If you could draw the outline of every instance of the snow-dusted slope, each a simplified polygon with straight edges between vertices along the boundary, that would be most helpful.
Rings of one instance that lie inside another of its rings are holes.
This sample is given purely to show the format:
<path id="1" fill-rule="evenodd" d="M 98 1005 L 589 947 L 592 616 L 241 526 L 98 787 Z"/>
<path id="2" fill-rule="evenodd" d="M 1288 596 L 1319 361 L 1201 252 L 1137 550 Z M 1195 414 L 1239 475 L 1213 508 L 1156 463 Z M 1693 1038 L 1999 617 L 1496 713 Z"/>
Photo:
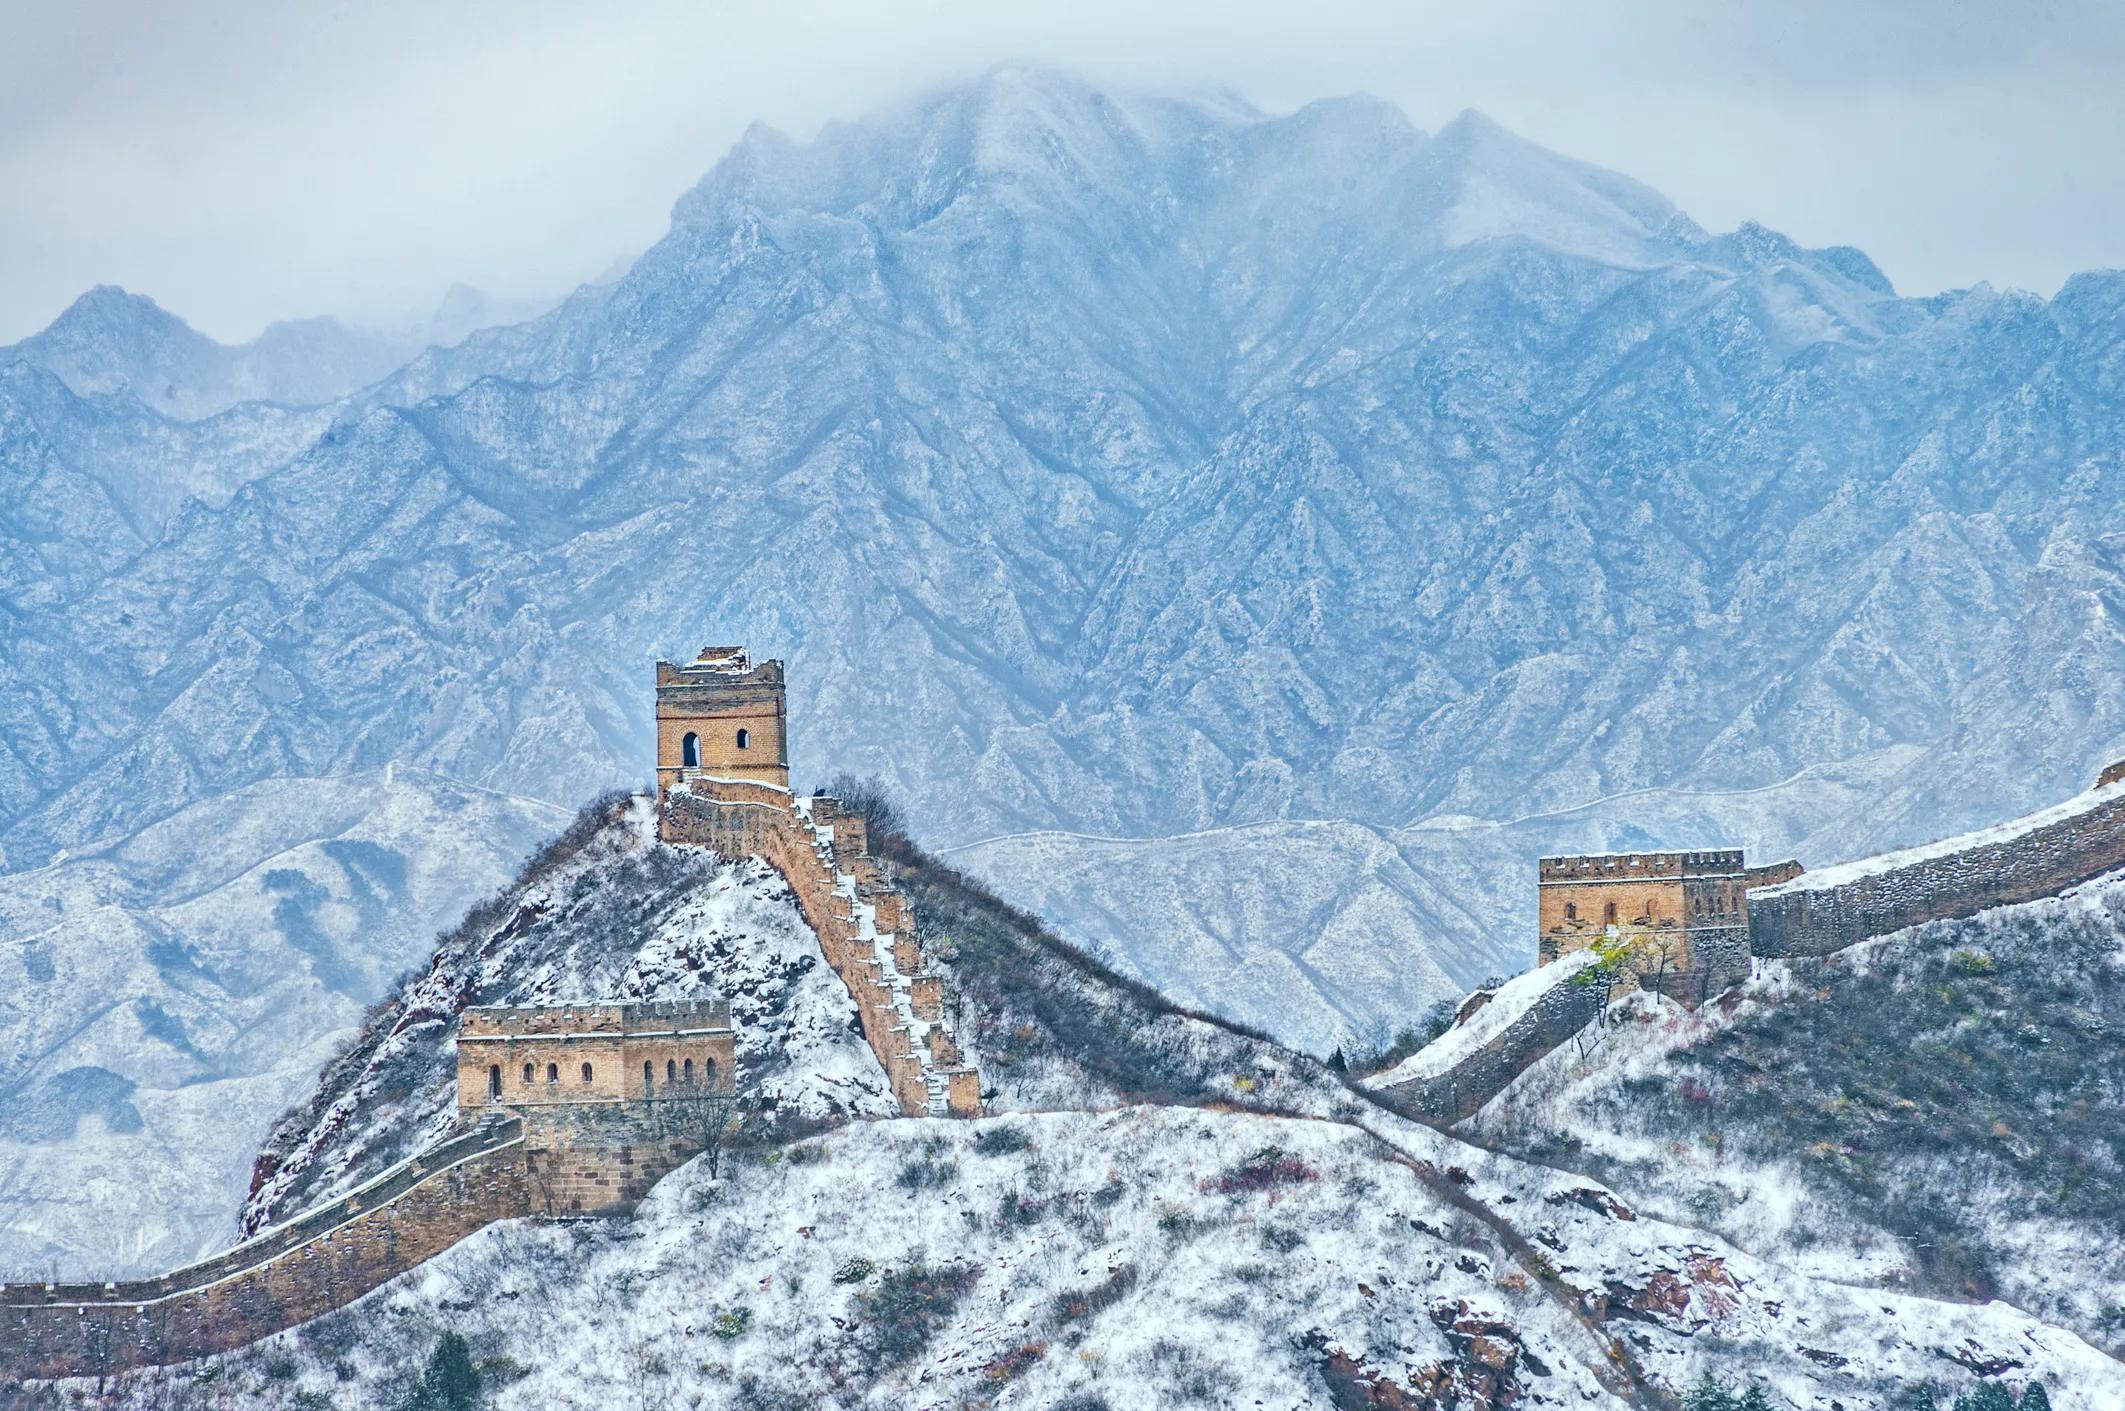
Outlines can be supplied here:
<path id="1" fill-rule="evenodd" d="M 1505 1147 L 1592 1172 L 1644 1207 L 1719 1230 L 1757 1255 L 1831 1279 L 1962 1297 L 2003 1297 L 2115 1351 L 2125 1350 L 2125 1256 L 2115 1235 L 2125 1210 L 2125 880 L 2109 879 L 2054 898 L 1897 933 L 1817 962 L 1765 962 L 1737 1002 L 1690 1014 L 1641 996 L 1590 1032 L 1596 1042 L 1559 1049 L 1532 1068 L 1468 1126 Z"/>
<path id="2" fill-rule="evenodd" d="M 616 795 L 586 810 L 514 886 L 474 910 L 281 1126 L 261 1163 L 255 1222 L 342 1190 L 433 1136 L 447 1119 L 451 1019 L 466 1002 L 579 995 L 730 993 L 739 1022 L 741 1074 L 773 1107 L 717 1164 L 697 1160 L 664 1181 L 633 1220 L 489 1229 L 344 1311 L 216 1364 L 121 1380 L 116 1395 L 153 1392 L 175 1408 L 201 1388 L 257 1406 L 395 1407 L 441 1331 L 470 1337 L 496 1406 L 602 1406 L 624 1384 L 650 1404 L 713 1407 L 958 1405 L 977 1400 L 1080 1407 L 1394 1404 L 1647 1407 L 1707 1374 L 1762 1382 L 1794 1409 L 1893 1403 L 1927 1381 L 1955 1390 L 1982 1376 L 2046 1384 L 2058 1406 L 2096 1411 L 2125 1396 L 2125 1367 L 2075 1335 L 2002 1304 L 1969 1304 L 1853 1286 L 1838 1266 L 1815 1269 L 1629 1206 L 1587 1177 L 1475 1147 L 1371 1105 L 1312 1060 L 1175 1007 L 1103 969 L 931 858 L 888 837 L 887 856 L 946 975 L 946 1010 L 995 1085 L 984 1121 L 864 1119 L 892 1107 L 835 982 L 782 888 L 763 867 L 653 842 L 647 801 Z"/>
<path id="3" fill-rule="evenodd" d="M 517 882 L 469 913 L 421 968 L 371 1010 L 351 1044 L 327 1067 L 314 1092 L 281 1118 L 259 1158 L 241 1222 L 246 1233 L 274 1223 L 363 1181 L 443 1137 L 456 1118 L 454 1038 L 457 1014 L 467 1005 L 720 996 L 731 1002 L 741 1080 L 788 1116 L 878 1115 L 895 1110 L 880 1069 L 856 1030 L 854 1003 L 829 969 L 786 886 L 763 862 L 729 863 L 703 851 L 659 846 L 648 801 L 616 795 L 587 807 L 568 832 L 537 855 Z"/>
<path id="4" fill-rule="evenodd" d="M 434 928 L 506 878 L 519 856 L 567 815 L 551 807 L 400 770 L 319 781 L 270 780 L 186 809 L 108 846 L 0 880 L 0 1267 L 9 1277 L 48 1276 L 55 1265 L 78 1277 L 156 1272 L 229 1243 L 251 1158 L 274 1118 L 351 1032 L 369 998 L 431 950 Z"/>
<path id="5" fill-rule="evenodd" d="M 1892 1403 L 1924 1382 L 1967 1388 L 1974 1364 L 2014 1363 L 2009 1382 L 2044 1381 L 2059 1411 L 2103 1411 L 2125 1397 L 2125 1368 L 2073 1337 L 2004 1307 L 1939 1303 L 1798 1277 L 1710 1237 L 1632 1213 L 1586 1180 L 1519 1165 L 1383 1119 L 1381 1139 L 1345 1124 L 1181 1108 L 1018 1115 L 973 1123 L 891 1119 L 727 1160 L 718 1181 L 697 1161 L 664 1181 L 632 1222 L 491 1228 L 348 1309 L 211 1368 L 185 1368 L 155 1384 L 176 1408 L 201 1384 L 265 1411 L 322 1395 L 347 1411 L 397 1406 L 441 1332 L 467 1337 L 498 1409 L 604 1407 L 623 1386 L 646 1405 L 713 1408 L 1018 1406 L 1155 1411 L 1176 1407 L 1487 1406 L 1617 1408 L 1633 1405 L 1613 1348 L 1672 1394 L 1707 1373 L 1768 1384 L 1783 1406 L 1815 1411 Z M 1469 1196 L 1511 1216 L 1510 1237 L 1468 1208 Z M 1428 1180 L 1413 1161 L 1453 1168 Z"/>

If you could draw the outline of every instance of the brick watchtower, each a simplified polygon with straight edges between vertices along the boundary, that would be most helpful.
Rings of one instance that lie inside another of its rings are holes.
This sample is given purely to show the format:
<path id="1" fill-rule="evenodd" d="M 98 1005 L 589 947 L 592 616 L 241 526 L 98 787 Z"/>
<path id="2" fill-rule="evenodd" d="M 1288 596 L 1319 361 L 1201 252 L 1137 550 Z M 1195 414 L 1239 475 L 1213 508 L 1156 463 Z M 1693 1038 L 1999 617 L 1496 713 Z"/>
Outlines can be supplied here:
<path id="1" fill-rule="evenodd" d="M 520 1006 L 470 1007 L 464 1011 L 456 1044 L 459 1109 L 469 1115 L 483 1108 L 590 1104 L 685 1098 L 732 1090 L 735 1083 L 734 1037 L 728 1004 L 717 999 Z"/>
<path id="2" fill-rule="evenodd" d="M 1739 849 L 1543 857 L 1538 864 L 1539 928 L 1538 964 L 1611 937 L 1639 941 L 1631 962 L 1644 981 L 1690 1003 L 1747 975 L 1749 956 L 1747 890 L 1754 880 Z"/>
<path id="3" fill-rule="evenodd" d="M 659 1178 L 722 1137 L 737 1083 L 734 1038 L 727 1002 L 706 999 L 467 1008 L 455 1043 L 460 1117 L 477 1120 L 505 1116 L 520 1124 L 524 1190 L 529 1212 L 555 1216 L 611 1213 L 632 1208 Z"/>
<path id="4" fill-rule="evenodd" d="M 656 664 L 657 772 L 659 799 L 681 778 L 739 780 L 787 791 L 789 781 L 783 663 L 775 659 L 752 666 L 743 647 L 708 647 L 692 662 L 682 666 L 661 660 Z"/>

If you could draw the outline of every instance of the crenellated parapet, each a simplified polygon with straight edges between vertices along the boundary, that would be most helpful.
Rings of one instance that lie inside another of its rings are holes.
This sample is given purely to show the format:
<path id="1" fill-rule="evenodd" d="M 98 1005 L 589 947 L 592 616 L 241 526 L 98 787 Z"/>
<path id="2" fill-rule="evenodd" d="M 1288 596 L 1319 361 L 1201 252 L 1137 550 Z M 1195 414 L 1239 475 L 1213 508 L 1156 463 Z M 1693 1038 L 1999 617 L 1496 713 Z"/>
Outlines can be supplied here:
<path id="1" fill-rule="evenodd" d="M 1752 873 L 1740 849 L 1720 848 L 1543 857 L 1538 862 L 1538 964 L 1547 964 L 1574 952 L 1608 942 L 1623 942 L 1637 982 L 1691 1004 L 1747 975 L 1750 956 L 1747 894 Z"/>
<path id="2" fill-rule="evenodd" d="M 703 846 L 733 858 L 759 856 L 786 880 L 828 963 L 854 999 L 863 1036 L 878 1058 L 902 1111 L 909 1115 L 979 1115 L 979 1077 L 948 1030 L 944 979 L 930 964 L 913 926 L 912 908 L 869 852 L 865 818 L 824 794 L 804 798 L 744 781 L 696 776 L 679 780 L 661 796 L 659 835 L 666 842 Z"/>
<path id="3" fill-rule="evenodd" d="M 17 1377 L 85 1376 L 180 1361 L 241 1347 L 347 1304 L 497 1220 L 516 1218 L 567 1218 L 624 1213 L 714 1136 L 715 1121 L 701 1108 L 730 1096 L 736 1082 L 728 1004 L 716 999 L 471 1008 L 462 1015 L 457 1040 L 459 1125 L 454 1135 L 364 1183 L 205 1261 L 150 1279 L 89 1283 L 0 1283 L 0 1368 Z"/>

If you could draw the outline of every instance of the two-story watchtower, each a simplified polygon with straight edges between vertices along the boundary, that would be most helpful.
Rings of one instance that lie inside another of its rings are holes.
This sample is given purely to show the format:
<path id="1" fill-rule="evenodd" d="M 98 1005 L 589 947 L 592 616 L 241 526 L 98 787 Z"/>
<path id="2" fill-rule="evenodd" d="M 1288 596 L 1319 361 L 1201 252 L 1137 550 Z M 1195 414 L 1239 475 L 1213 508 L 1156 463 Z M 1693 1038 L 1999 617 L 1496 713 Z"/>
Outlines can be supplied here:
<path id="1" fill-rule="evenodd" d="M 656 665 L 657 779 L 660 800 L 672 785 L 686 778 L 710 778 L 762 784 L 787 791 L 789 779 L 783 662 L 775 659 L 752 665 L 743 647 L 705 647 L 694 661 L 683 665 L 659 660 Z"/>

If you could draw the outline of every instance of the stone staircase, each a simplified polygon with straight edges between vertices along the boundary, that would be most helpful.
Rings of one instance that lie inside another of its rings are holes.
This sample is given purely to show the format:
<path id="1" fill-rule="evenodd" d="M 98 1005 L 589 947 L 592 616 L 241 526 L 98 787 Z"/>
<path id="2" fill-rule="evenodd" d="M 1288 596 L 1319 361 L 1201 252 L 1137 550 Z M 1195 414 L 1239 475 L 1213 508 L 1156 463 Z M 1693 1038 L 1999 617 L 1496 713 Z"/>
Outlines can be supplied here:
<path id="1" fill-rule="evenodd" d="M 709 846 L 729 857 L 761 856 L 787 880 L 828 962 L 850 991 L 863 1030 L 905 1115 L 974 1116 L 979 1110 L 979 1076 L 951 1034 L 944 1012 L 945 977 L 929 964 L 915 934 L 907 901 L 869 851 L 864 818 L 829 796 L 798 797 L 758 783 L 688 775 L 667 790 L 660 804 L 660 834 L 666 841 Z"/>
<path id="2" fill-rule="evenodd" d="M 968 1071 L 942 1020 L 942 978 L 930 970 L 908 926 L 905 905 L 897 890 L 886 884 L 867 854 L 858 854 L 863 875 L 839 867 L 833 824 L 814 821 L 812 798 L 796 799 L 794 810 L 822 868 L 832 879 L 832 895 L 850 927 L 854 967 L 882 999 L 892 1049 L 920 1086 L 919 1109 L 928 1115 L 945 1116 L 952 1112 L 950 1091 L 953 1072 Z"/>

